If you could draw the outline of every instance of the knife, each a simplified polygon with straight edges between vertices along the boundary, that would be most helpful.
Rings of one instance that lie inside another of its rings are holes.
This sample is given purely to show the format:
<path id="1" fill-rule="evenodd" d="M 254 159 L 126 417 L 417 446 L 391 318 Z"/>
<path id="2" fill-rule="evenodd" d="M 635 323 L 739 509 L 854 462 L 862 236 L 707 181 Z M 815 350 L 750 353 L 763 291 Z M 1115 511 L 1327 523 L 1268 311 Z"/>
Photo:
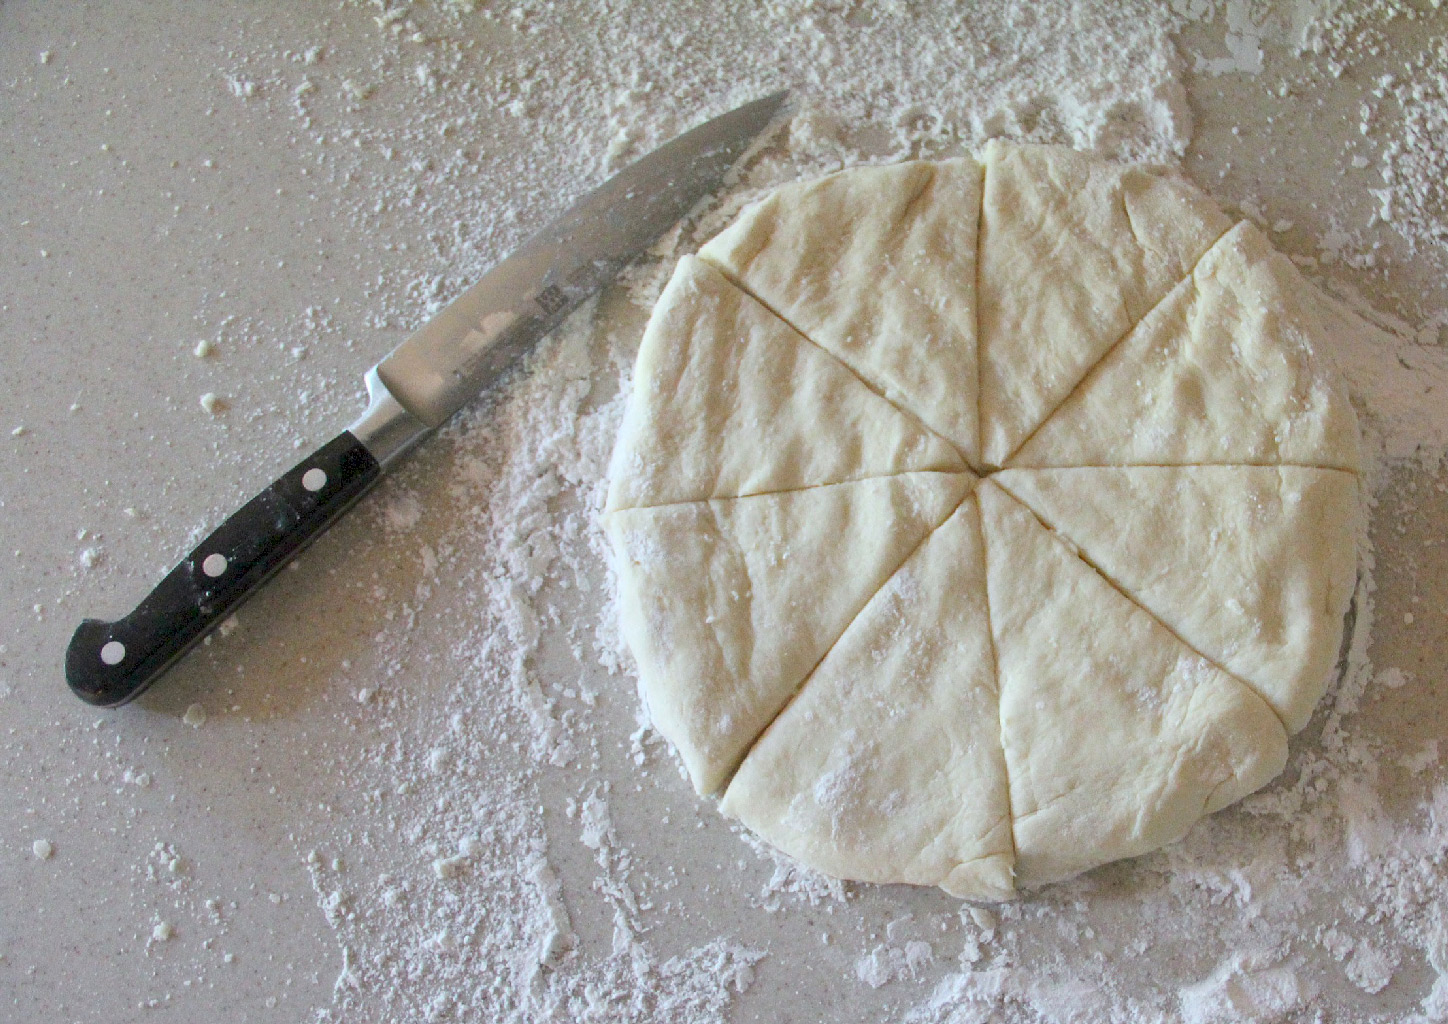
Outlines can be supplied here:
<path id="1" fill-rule="evenodd" d="M 678 137 L 617 174 L 532 237 L 365 374 L 369 406 L 350 427 L 292 468 L 231 516 L 184 559 L 128 616 L 113 622 L 86 618 L 74 633 L 65 654 L 65 679 L 74 693 L 91 705 L 110 707 L 131 701 L 342 515 L 398 460 L 495 380 L 578 306 L 721 185 L 728 172 L 779 114 L 788 93 L 781 91 L 728 112 Z"/>

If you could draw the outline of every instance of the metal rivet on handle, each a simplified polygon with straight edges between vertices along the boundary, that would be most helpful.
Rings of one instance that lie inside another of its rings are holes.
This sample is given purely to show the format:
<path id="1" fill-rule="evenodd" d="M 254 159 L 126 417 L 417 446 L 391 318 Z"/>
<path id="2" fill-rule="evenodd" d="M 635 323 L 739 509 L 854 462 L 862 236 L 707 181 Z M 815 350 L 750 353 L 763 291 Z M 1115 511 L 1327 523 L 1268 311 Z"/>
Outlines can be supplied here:
<path id="1" fill-rule="evenodd" d="M 327 473 L 320 468 L 314 467 L 305 472 L 302 478 L 302 485 L 307 492 L 316 492 L 322 489 L 327 481 Z"/>
<path id="2" fill-rule="evenodd" d="M 124 659 L 126 652 L 124 644 L 119 641 L 111 640 L 102 646 L 100 650 L 100 659 L 105 665 L 112 666 L 120 664 Z"/>
<path id="3" fill-rule="evenodd" d="M 224 555 L 218 552 L 214 552 L 206 557 L 202 564 L 202 570 L 207 577 L 216 578 L 222 575 L 228 567 L 228 560 Z"/>

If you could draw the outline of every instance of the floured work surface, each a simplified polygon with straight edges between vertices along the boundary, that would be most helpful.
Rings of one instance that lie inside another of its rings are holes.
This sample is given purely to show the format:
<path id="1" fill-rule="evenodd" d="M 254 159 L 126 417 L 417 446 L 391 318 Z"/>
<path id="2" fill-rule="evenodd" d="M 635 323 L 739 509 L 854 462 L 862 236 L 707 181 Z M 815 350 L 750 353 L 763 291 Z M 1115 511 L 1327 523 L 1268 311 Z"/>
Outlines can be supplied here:
<path id="1" fill-rule="evenodd" d="M 722 17 L 717 4 L 581 3 L 242 3 L 73 6 L 22 0 L 0 6 L 0 105 L 15 128 L 0 237 L 15 295 L 1 315 L 3 429 L 0 706 L 7 785 L 0 799 L 0 1019 L 125 1022 L 176 1019 L 750 1021 L 805 1016 L 844 1024 L 1278 1019 L 1380 1024 L 1439 1019 L 1448 1003 L 1444 747 L 1448 485 L 1438 465 L 1448 447 L 1444 110 L 1448 10 L 1415 0 L 1228 6 L 1117 2 L 870 6 L 771 0 Z M 621 658 L 598 514 L 643 322 L 675 265 L 772 187 L 865 162 L 959 156 L 1000 135 L 1170 164 L 1265 234 L 1331 296 L 1328 332 L 1362 423 L 1372 542 L 1363 546 L 1347 674 L 1328 689 L 1278 779 L 1154 854 L 1120 861 L 982 912 L 934 887 L 833 883 L 775 852 L 696 795 L 667 743 L 640 721 L 634 671 Z M 781 86 L 795 87 L 799 113 L 712 211 L 544 344 L 523 374 L 441 434 L 138 705 L 101 715 L 75 702 L 56 677 L 56 659 L 79 615 L 128 610 L 206 529 L 357 412 L 357 374 L 581 190 L 690 125 Z"/>
<path id="2" fill-rule="evenodd" d="M 615 546 L 622 619 L 654 725 L 674 744 L 700 794 L 722 793 L 722 810 L 801 861 L 844 879 L 933 884 L 966 898 L 995 900 L 1178 840 L 1198 819 L 1260 788 L 1284 768 L 1288 736 L 1303 729 L 1330 679 L 1355 578 L 1359 463 L 1357 422 L 1326 351 L 1307 285 L 1251 224 L 1232 222 L 1183 180 L 1053 147 L 990 142 L 981 158 L 864 168 L 778 189 L 676 268 L 645 333 L 613 463 L 606 526 Z"/>

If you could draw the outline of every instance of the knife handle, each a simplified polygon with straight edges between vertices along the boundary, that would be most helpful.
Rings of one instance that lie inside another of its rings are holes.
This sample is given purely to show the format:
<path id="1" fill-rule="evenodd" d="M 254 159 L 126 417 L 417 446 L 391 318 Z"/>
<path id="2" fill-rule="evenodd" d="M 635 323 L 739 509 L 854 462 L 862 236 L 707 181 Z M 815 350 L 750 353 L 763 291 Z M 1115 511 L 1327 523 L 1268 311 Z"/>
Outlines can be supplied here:
<path id="1" fill-rule="evenodd" d="M 346 430 L 283 475 L 239 509 L 198 546 L 127 617 L 111 623 L 88 618 L 75 630 L 65 656 L 66 681 L 78 697 L 91 704 L 110 708 L 134 699 L 176 660 L 224 620 L 256 590 L 334 522 L 377 481 L 382 471 L 377 460 L 351 432 Z"/>

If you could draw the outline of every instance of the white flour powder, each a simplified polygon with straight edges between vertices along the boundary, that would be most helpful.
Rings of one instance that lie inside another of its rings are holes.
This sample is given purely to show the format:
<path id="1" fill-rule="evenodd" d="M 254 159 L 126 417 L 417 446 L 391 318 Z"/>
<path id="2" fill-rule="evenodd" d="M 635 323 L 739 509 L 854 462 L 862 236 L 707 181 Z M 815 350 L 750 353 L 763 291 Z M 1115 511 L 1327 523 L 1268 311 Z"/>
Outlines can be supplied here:
<path id="1" fill-rule="evenodd" d="M 345 0 L 332 15 L 333 32 L 272 45 L 240 33 L 215 76 L 217 103 L 236 115 L 285 124 L 302 187 L 329 196 L 336 216 L 377 247 L 343 271 L 365 282 L 369 329 L 401 335 L 457 294 L 568 198 L 692 124 L 784 84 L 796 89 L 797 114 L 700 223 L 673 236 L 536 352 L 522 373 L 459 417 L 356 512 L 388 553 L 353 589 L 371 620 L 373 664 L 344 667 L 323 685 L 334 741 L 307 748 L 308 769 L 336 784 L 336 803 L 291 825 L 295 869 L 308 874 L 335 950 L 335 985 L 317 1020 L 706 1021 L 776 1017 L 927 1021 L 1448 1021 L 1448 781 L 1437 742 L 1448 707 L 1431 641 L 1445 636 L 1445 612 L 1421 597 L 1448 572 L 1434 513 L 1448 503 L 1440 473 L 1448 444 L 1448 305 L 1413 282 L 1441 275 L 1448 260 L 1448 55 L 1436 0 L 1121 3 L 940 5 L 814 0 L 703 4 Z M 618 632 L 598 519 L 609 457 L 642 321 L 677 255 L 692 250 L 763 189 L 858 162 L 953 155 L 996 135 L 1066 143 L 1120 157 L 1180 164 L 1223 203 L 1260 222 L 1329 293 L 1330 334 L 1368 438 L 1371 517 L 1342 676 L 1293 750 L 1284 778 L 1165 849 L 988 912 L 919 890 L 847 885 L 817 876 L 734 831 L 693 794 L 641 711 Z M 345 418 L 350 389 L 307 368 L 308 346 L 345 344 L 330 309 L 315 303 L 284 325 L 246 321 L 218 299 L 184 357 L 222 382 L 226 354 L 257 344 L 282 350 L 299 393 L 280 410 L 251 408 L 247 382 L 230 381 L 208 410 L 222 424 L 273 414 L 299 446 Z M 232 912 L 198 895 L 182 859 L 166 846 L 149 859 L 131 894 L 150 955 L 181 956 L 193 931 Z M 1304 198 L 1279 179 L 1307 141 L 1271 133 L 1297 123 L 1335 140 L 1342 194 Z M 1232 121 L 1232 96 L 1250 91 L 1267 116 L 1251 125 Z M 26 863 L 63 859 L 62 834 L 24 848 Z M 201 707 L 186 720 L 213 737 L 228 720 Z M 514 182 L 513 202 L 499 202 L 490 183 Z M 149 790 L 152 775 L 127 771 L 125 782 Z"/>
<path id="2" fill-rule="evenodd" d="M 685 845 L 708 810 L 666 813 L 645 832 L 626 833 L 612 818 L 610 788 L 636 786 L 677 768 L 651 732 L 634 733 L 627 754 L 638 775 L 606 782 L 599 750 L 624 740 L 603 730 L 592 691 L 542 667 L 559 634 L 581 664 L 603 665 L 621 686 L 630 670 L 615 633 L 595 518 L 638 327 L 676 252 L 689 251 L 764 187 L 862 160 L 950 154 L 997 133 L 1067 143 L 1124 157 L 1176 161 L 1194 138 L 1184 60 L 1167 35 L 1180 21 L 1110 5 L 1070 12 L 976 4 L 969 13 L 784 3 L 762 6 L 750 31 L 712 34 L 703 46 L 682 17 L 644 34 L 622 6 L 566 61 L 485 68 L 482 84 L 440 61 L 419 67 L 416 106 L 422 131 L 459 115 L 433 88 L 479 91 L 537 129 L 529 170 L 558 159 L 540 194 L 544 204 L 649 149 L 700 116 L 787 80 L 801 89 L 797 117 L 694 233 L 670 240 L 600 309 L 580 313 L 512 388 L 447 432 L 459 506 L 469 523 L 449 566 L 469 566 L 478 624 L 459 641 L 472 675 L 462 714 L 502 719 L 537 768 L 495 779 L 484 770 L 494 738 L 463 728 L 398 748 L 390 771 L 428 777 L 424 749 L 445 751 L 446 775 L 419 780 L 396 824 L 432 836 L 485 827 L 448 887 L 424 888 L 389 906 L 384 884 L 356 896 L 366 913 L 336 927 L 348 959 L 337 1007 L 423 1002 L 431 1013 L 534 1019 L 706 1020 L 720 1014 L 775 956 L 790 964 L 808 952 L 764 948 L 747 926 L 669 955 L 656 948 L 649 925 L 678 881 L 634 866 L 645 844 Z M 857 957 L 836 983 L 892 991 L 910 1020 L 1138 1020 L 1174 1016 L 1197 1022 L 1308 1016 L 1350 994 L 1380 995 L 1404 974 L 1386 1018 L 1442 1013 L 1447 943 L 1440 900 L 1448 791 L 1433 755 L 1418 753 L 1411 785 L 1394 794 L 1420 811 L 1382 804 L 1403 753 L 1367 712 L 1381 698 L 1369 654 L 1377 619 L 1373 546 L 1367 545 L 1345 673 L 1274 787 L 1197 828 L 1182 844 L 1004 908 L 988 934 L 960 919 L 877 932 L 846 886 L 812 877 L 751 842 L 775 867 L 757 900 L 723 877 L 688 897 L 776 914 L 823 906 L 830 914 L 821 939 L 855 944 Z M 1382 318 L 1334 278 L 1346 302 L 1329 308 L 1334 346 L 1365 422 L 1375 508 L 1398 507 L 1403 469 L 1435 474 L 1448 444 L 1448 414 L 1435 396 L 1448 386 L 1448 359 L 1421 327 Z M 1441 50 L 1425 49 L 1369 102 L 1403 107 L 1383 145 L 1379 212 L 1416 248 L 1441 244 L 1443 154 L 1433 142 L 1443 115 Z M 380 306 L 408 319 L 447 298 L 499 253 L 534 210 L 487 211 L 450 182 L 446 159 L 403 196 L 423 218 L 469 226 L 438 244 L 450 267 L 443 277 L 379 289 Z M 1262 42 L 1285 38 L 1324 82 L 1365 49 L 1398 8 L 1274 26 L 1244 5 L 1227 4 L 1223 55 L 1195 54 L 1193 67 L 1210 75 L 1271 71 Z M 557 827 L 541 823 L 536 805 L 552 771 L 585 769 Z M 568 843 L 592 858 L 592 893 L 566 893 L 551 859 Z M 1341 230 L 1298 258 L 1304 266 L 1352 261 L 1363 234 Z M 576 899 L 605 906 L 612 931 L 602 948 L 574 934 Z M 543 33 L 552 13 L 543 7 L 495 15 Z M 561 153 L 548 125 L 563 121 L 586 143 Z M 420 7 L 383 23 L 408 25 L 439 13 Z M 622 68 L 593 55 L 589 47 L 633 54 Z M 755 49 L 761 31 L 785 40 Z M 466 14 L 445 29 L 466 37 Z"/>

